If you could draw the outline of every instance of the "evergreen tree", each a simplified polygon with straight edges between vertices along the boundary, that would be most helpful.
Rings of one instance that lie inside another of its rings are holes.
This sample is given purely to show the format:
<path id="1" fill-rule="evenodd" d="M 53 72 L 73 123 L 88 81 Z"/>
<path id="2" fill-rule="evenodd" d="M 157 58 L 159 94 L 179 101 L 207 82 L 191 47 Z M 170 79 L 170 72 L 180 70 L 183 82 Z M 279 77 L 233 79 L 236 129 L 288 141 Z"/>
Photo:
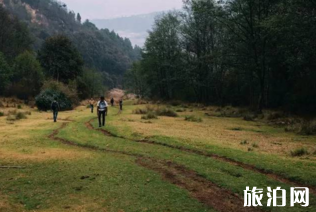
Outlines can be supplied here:
<path id="1" fill-rule="evenodd" d="M 14 63 L 14 73 L 12 79 L 12 84 L 11 89 L 15 90 L 14 91 L 13 93 L 18 96 L 18 97 L 23 99 L 27 99 L 30 97 L 34 97 L 41 92 L 40 91 L 40 90 L 43 84 L 44 79 L 44 75 L 41 67 L 39 62 L 36 59 L 36 58 L 33 53 L 26 51 L 18 56 L 15 60 Z"/>
<path id="2" fill-rule="evenodd" d="M 78 13 L 76 18 L 79 23 L 81 23 L 81 18 L 82 20 L 80 13 Z"/>
<path id="3" fill-rule="evenodd" d="M 68 82 L 75 79 L 82 73 L 83 65 L 83 61 L 81 55 L 68 38 L 62 35 L 58 35 L 50 38 L 46 40 L 38 54 L 39 60 L 44 70 L 46 77 L 51 78 L 57 81 L 60 81 L 64 83 L 70 83 Z"/>

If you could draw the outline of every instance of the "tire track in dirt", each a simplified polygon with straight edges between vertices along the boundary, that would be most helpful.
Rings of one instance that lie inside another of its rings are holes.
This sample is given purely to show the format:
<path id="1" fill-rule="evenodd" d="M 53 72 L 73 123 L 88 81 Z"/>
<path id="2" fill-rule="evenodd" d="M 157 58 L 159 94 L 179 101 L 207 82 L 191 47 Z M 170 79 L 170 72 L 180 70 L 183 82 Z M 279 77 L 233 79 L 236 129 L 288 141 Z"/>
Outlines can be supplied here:
<path id="1" fill-rule="evenodd" d="M 147 169 L 154 171 L 161 175 L 163 179 L 189 192 L 191 196 L 207 206 L 215 209 L 221 212 L 233 211 L 240 212 L 250 212 L 261 211 L 260 209 L 251 207 L 252 208 L 247 208 L 243 207 L 243 199 L 239 196 L 226 189 L 221 188 L 197 173 L 181 165 L 179 165 L 171 161 L 160 160 L 138 154 L 115 150 L 111 150 L 90 145 L 82 145 L 72 141 L 58 137 L 59 131 L 65 128 L 70 123 L 63 123 L 60 127 L 52 132 L 48 137 L 52 140 L 60 142 L 66 145 L 77 147 L 87 150 L 100 152 L 120 154 L 135 157 L 136 159 L 136 164 Z M 95 130 L 94 128 L 89 126 L 89 129 Z"/>
<path id="2" fill-rule="evenodd" d="M 237 212 L 262 211 L 257 208 L 247 208 L 243 207 L 243 200 L 237 195 L 226 189 L 221 188 L 215 184 L 209 181 L 194 171 L 190 170 L 183 166 L 174 163 L 170 161 L 157 161 L 156 159 L 148 158 L 137 158 L 136 163 L 146 168 L 160 173 L 165 180 L 182 188 L 190 192 L 191 196 L 197 199 L 206 205 L 212 206 L 215 210 L 223 212 L 232 211 Z"/>
<path id="3" fill-rule="evenodd" d="M 184 147 L 176 146 L 169 144 L 159 142 L 146 139 L 140 140 L 131 139 L 116 135 L 104 129 L 95 129 L 92 125 L 91 123 L 94 119 L 91 120 L 85 123 L 86 127 L 91 130 L 96 130 L 102 132 L 104 135 L 119 138 L 126 140 L 128 140 L 134 142 L 143 143 L 161 146 L 186 152 L 193 154 L 195 154 L 206 157 L 215 159 L 224 162 L 228 163 L 232 165 L 240 167 L 244 169 L 248 170 L 265 175 L 269 178 L 282 183 L 295 186 L 298 187 L 309 187 L 311 193 L 315 195 L 316 195 L 316 188 L 307 184 L 301 183 L 287 178 L 271 172 L 263 169 L 258 168 L 252 165 L 247 164 L 222 156 L 205 152 L 198 150 L 191 149 Z"/>

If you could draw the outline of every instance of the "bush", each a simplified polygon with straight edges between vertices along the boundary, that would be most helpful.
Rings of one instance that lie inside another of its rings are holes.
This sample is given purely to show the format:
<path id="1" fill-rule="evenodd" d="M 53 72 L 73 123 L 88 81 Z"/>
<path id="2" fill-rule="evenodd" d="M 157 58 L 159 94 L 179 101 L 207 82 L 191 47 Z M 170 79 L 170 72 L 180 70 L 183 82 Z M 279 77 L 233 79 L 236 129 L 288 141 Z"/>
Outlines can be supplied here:
<path id="1" fill-rule="evenodd" d="M 239 143 L 242 145 L 248 145 L 250 143 L 246 140 L 243 141 Z"/>
<path id="2" fill-rule="evenodd" d="M 285 116 L 285 114 L 283 113 L 276 112 L 274 113 L 269 114 L 269 115 L 267 119 L 271 121 L 272 120 L 281 119 L 279 118 L 284 118 Z"/>
<path id="3" fill-rule="evenodd" d="M 16 114 L 16 120 L 27 119 L 27 117 L 25 113 L 19 112 Z"/>
<path id="4" fill-rule="evenodd" d="M 74 83 L 72 83 L 72 86 L 68 86 L 62 83 L 54 81 L 46 81 L 44 85 L 42 90 L 49 90 L 58 91 L 64 94 L 70 100 L 73 105 L 79 105 L 80 99 L 79 101 L 78 95 L 76 90 L 77 85 Z"/>
<path id="5" fill-rule="evenodd" d="M 146 115 L 142 116 L 142 119 L 146 120 L 153 119 L 158 119 L 157 115 L 155 113 L 151 112 L 150 112 Z"/>
<path id="6" fill-rule="evenodd" d="M 9 111 L 7 119 L 8 121 L 12 121 L 24 119 L 27 119 L 27 116 L 25 115 L 29 115 L 32 113 L 28 112 L 18 112 L 15 110 L 11 111 Z"/>
<path id="7" fill-rule="evenodd" d="M 254 120 L 256 117 L 256 115 L 252 114 L 247 114 L 244 116 L 244 120 L 247 121 L 254 121 Z"/>
<path id="8" fill-rule="evenodd" d="M 18 109 L 22 109 L 22 106 L 20 105 L 17 106 Z"/>
<path id="9" fill-rule="evenodd" d="M 176 117 L 178 117 L 178 114 L 171 109 L 169 108 L 161 108 L 163 109 L 158 109 L 156 110 L 156 114 L 159 116 Z"/>
<path id="10" fill-rule="evenodd" d="M 202 119 L 200 118 L 198 118 L 194 116 L 186 116 L 185 119 L 185 121 L 196 122 L 202 122 Z"/>
<path id="11" fill-rule="evenodd" d="M 60 106 L 60 110 L 70 110 L 74 108 L 72 107 L 79 104 L 79 99 L 76 90 L 76 85 L 75 85 L 71 88 L 62 83 L 61 83 L 54 81 L 46 81 L 43 87 L 43 91 L 36 98 L 36 104 L 39 110 L 41 110 L 46 111 L 51 109 L 51 105 L 54 99 L 58 99 L 57 100 Z"/>
<path id="12" fill-rule="evenodd" d="M 297 149 L 293 151 L 291 151 L 291 156 L 294 157 L 299 157 L 304 155 L 308 155 L 309 154 L 307 150 L 304 148 L 301 148 Z"/>
<path id="13" fill-rule="evenodd" d="M 58 102 L 60 107 L 60 110 L 64 111 L 65 110 L 69 110 L 73 109 L 73 104 L 71 100 L 63 93 L 59 91 L 49 89 L 41 92 L 36 98 L 36 104 L 38 109 L 44 111 L 51 110 L 51 105 L 55 98 Z"/>
<path id="14" fill-rule="evenodd" d="M 147 114 L 147 110 L 146 109 L 142 109 L 138 108 L 134 110 L 133 113 L 134 114 Z"/>
<path id="15" fill-rule="evenodd" d="M 180 106 L 181 105 L 181 101 L 175 100 L 174 100 L 170 102 L 170 105 L 174 106 L 177 107 L 175 106 Z"/>
<path id="16" fill-rule="evenodd" d="M 0 111 L 0 117 L 4 116 L 4 112 Z"/>
<path id="17" fill-rule="evenodd" d="M 259 145 L 256 143 L 255 143 L 251 145 L 253 146 L 251 147 L 255 148 L 259 148 Z"/>
<path id="18" fill-rule="evenodd" d="M 316 133 L 316 122 L 314 121 L 304 121 L 301 125 L 300 130 L 300 134 L 307 135 L 315 135 Z"/>

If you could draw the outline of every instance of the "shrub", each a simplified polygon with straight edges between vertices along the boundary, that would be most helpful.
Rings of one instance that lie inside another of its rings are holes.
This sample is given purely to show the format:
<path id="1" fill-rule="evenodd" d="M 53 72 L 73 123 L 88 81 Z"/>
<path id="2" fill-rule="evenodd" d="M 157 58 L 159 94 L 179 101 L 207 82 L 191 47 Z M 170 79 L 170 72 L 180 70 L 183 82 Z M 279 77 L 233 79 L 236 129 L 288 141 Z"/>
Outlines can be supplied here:
<path id="1" fill-rule="evenodd" d="M 180 112 L 179 113 L 187 111 L 184 109 L 177 109 L 176 112 Z"/>
<path id="2" fill-rule="evenodd" d="M 19 112 L 16 114 L 16 120 L 27 119 L 27 117 L 25 113 Z"/>
<path id="3" fill-rule="evenodd" d="M 160 108 L 162 109 L 157 109 L 156 112 L 157 115 L 160 116 L 174 117 L 178 117 L 178 114 L 171 109 L 169 108 Z"/>
<path id="4" fill-rule="evenodd" d="M 245 140 L 239 143 L 242 145 L 248 145 L 249 144 L 247 140 Z"/>
<path id="5" fill-rule="evenodd" d="M 22 109 L 22 106 L 20 105 L 17 106 L 18 109 Z"/>
<path id="6" fill-rule="evenodd" d="M 251 147 L 255 148 L 259 148 L 259 145 L 256 143 L 255 143 L 251 145 L 253 146 Z"/>
<path id="7" fill-rule="evenodd" d="M 133 112 L 133 114 L 147 114 L 147 110 L 146 109 L 136 108 Z"/>
<path id="8" fill-rule="evenodd" d="M 247 121 L 255 121 L 253 120 L 257 117 L 255 115 L 251 114 L 247 114 L 244 116 L 244 120 Z"/>
<path id="9" fill-rule="evenodd" d="M 71 100 L 63 93 L 59 91 L 48 89 L 43 91 L 36 97 L 36 104 L 39 110 L 45 111 L 50 110 L 51 110 L 51 105 L 55 98 L 58 102 L 60 107 L 60 110 L 70 110 L 74 107 L 72 107 L 73 104 Z"/>
<path id="10" fill-rule="evenodd" d="M 270 120 L 274 120 L 279 119 L 285 117 L 284 113 L 274 112 L 276 113 L 271 113 L 268 117 L 267 119 Z"/>
<path id="11" fill-rule="evenodd" d="M 307 150 L 304 148 L 301 148 L 297 149 L 293 151 L 291 151 L 291 156 L 294 157 L 299 157 L 304 155 L 308 155 L 309 154 Z"/>
<path id="12" fill-rule="evenodd" d="M 142 119 L 146 120 L 153 119 L 158 119 L 157 115 L 155 113 L 151 112 L 150 112 L 146 115 L 142 116 Z"/>
<path id="13" fill-rule="evenodd" d="M 71 101 L 73 105 L 79 105 L 80 99 L 79 101 L 78 95 L 76 89 L 77 85 L 75 83 L 71 83 L 73 84 L 72 86 L 68 86 L 62 83 L 54 81 L 48 81 L 46 82 L 45 82 L 42 90 L 51 90 L 60 92 L 64 94 Z"/>
<path id="14" fill-rule="evenodd" d="M 12 121 L 24 119 L 27 119 L 27 115 L 31 115 L 31 112 L 27 111 L 28 112 L 18 112 L 15 110 L 11 111 L 9 111 L 7 119 L 8 121 Z"/>
<path id="15" fill-rule="evenodd" d="M 180 106 L 181 104 L 181 102 L 177 100 L 174 100 L 170 102 L 170 105 L 175 106 Z"/>
<path id="16" fill-rule="evenodd" d="M 201 118 L 193 116 L 186 116 L 185 119 L 185 121 L 196 122 L 202 122 L 203 120 Z"/>
<path id="17" fill-rule="evenodd" d="M 4 112 L 0 111 L 0 117 L 4 116 Z"/>
<path id="18" fill-rule="evenodd" d="M 316 122 L 314 121 L 304 121 L 301 125 L 300 130 L 300 134 L 307 135 L 315 135 L 316 133 Z"/>

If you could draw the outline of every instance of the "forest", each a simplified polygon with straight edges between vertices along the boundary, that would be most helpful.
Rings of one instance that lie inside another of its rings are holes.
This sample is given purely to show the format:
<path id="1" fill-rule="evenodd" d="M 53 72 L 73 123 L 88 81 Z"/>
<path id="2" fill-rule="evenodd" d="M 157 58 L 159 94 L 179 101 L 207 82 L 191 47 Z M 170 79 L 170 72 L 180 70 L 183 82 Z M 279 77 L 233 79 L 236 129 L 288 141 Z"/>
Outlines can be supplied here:
<path id="1" fill-rule="evenodd" d="M 61 34 L 66 36 L 71 40 L 82 56 L 85 62 L 85 66 L 96 69 L 101 72 L 107 73 L 110 87 L 114 87 L 120 84 L 120 78 L 129 67 L 132 62 L 138 60 L 140 57 L 140 48 L 136 46 L 134 49 L 129 39 L 121 37 L 113 31 L 105 29 L 100 30 L 88 20 L 83 21 L 80 14 L 68 9 L 66 5 L 60 2 L 53 0 L 20 0 L 16 1 L 8 0 L 3 0 L 3 5 L 6 11 L 18 18 L 20 22 L 26 24 L 32 40 L 31 48 L 36 51 L 39 50 L 45 40 L 52 36 Z"/>
<path id="2" fill-rule="evenodd" d="M 208 0 L 202 1 L 184 0 L 184 10 L 170 12 L 158 17 L 145 45 L 143 58 L 140 62 L 136 62 L 126 75 L 126 86 L 131 90 L 141 96 L 148 96 L 152 98 L 170 100 L 180 100 L 224 106 L 229 105 L 243 107 L 249 107 L 260 113 L 265 108 L 279 109 L 290 112 L 308 115 L 314 114 L 316 105 L 315 97 L 316 93 L 316 42 L 314 38 L 316 31 L 316 2 L 312 0 L 238 0 L 218 1 Z"/>
<path id="3" fill-rule="evenodd" d="M 62 109 L 70 109 L 82 99 L 88 98 L 103 94 L 108 89 L 121 86 L 124 73 L 130 68 L 133 62 L 139 60 L 141 56 L 141 50 L 138 46 L 133 47 L 129 39 L 121 37 L 113 31 L 106 29 L 99 29 L 88 20 L 82 21 L 81 15 L 69 10 L 65 4 L 52 0 L 19 0 L 15 1 L 9 0 L 2 0 L 0 4 L 0 82 L 0 96 L 15 96 L 26 101 L 32 100 L 36 97 L 49 93 L 51 98 L 56 95 L 65 100 L 61 95 L 67 96 L 67 105 Z M 51 99 L 45 102 L 47 106 Z M 46 90 L 55 91 L 52 93 Z"/>

